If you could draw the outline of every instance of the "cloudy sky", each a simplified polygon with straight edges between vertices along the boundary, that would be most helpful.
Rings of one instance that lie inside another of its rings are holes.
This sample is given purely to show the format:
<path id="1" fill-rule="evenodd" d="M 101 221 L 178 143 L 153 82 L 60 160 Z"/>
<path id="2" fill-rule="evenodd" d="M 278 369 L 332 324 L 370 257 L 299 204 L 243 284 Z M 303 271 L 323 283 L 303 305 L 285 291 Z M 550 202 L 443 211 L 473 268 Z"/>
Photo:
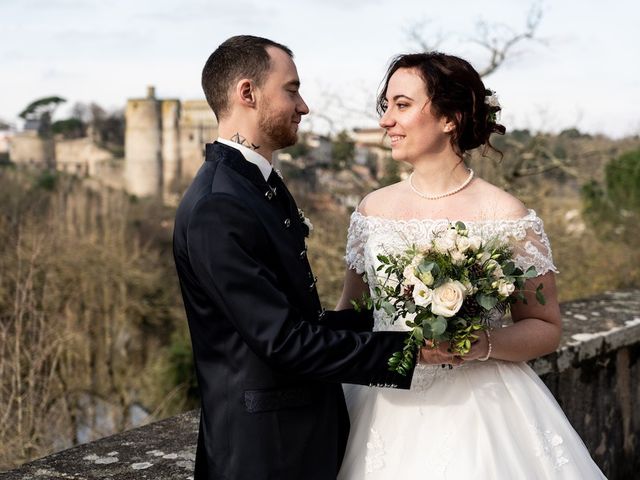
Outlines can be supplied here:
<path id="1" fill-rule="evenodd" d="M 200 70 L 211 51 L 229 36 L 242 33 L 266 36 L 289 46 L 294 52 L 302 82 L 302 93 L 315 114 L 305 121 L 307 130 L 373 125 L 374 95 L 392 55 L 418 49 L 406 32 L 422 24 L 421 35 L 429 41 L 441 37 L 440 50 L 466 57 L 480 70 L 487 62 L 487 55 L 473 41 L 479 20 L 503 27 L 497 33 L 523 30 L 532 2 L 521 0 L 451 0 L 447 2 L 422 0 L 286 0 L 268 2 L 252 0 L 106 0 L 0 0 L 0 119 L 13 122 L 21 110 L 34 99 L 49 95 L 61 95 L 69 103 L 95 101 L 107 109 L 122 108 L 127 98 L 144 96 L 147 85 L 156 85 L 157 96 L 186 99 L 202 98 L 199 82 Z M 503 106 L 506 127 L 553 131 L 575 126 L 584 131 L 604 133 L 616 137 L 640 133 L 640 30 L 637 25 L 640 14 L 640 2 L 629 0 L 606 2 L 600 0 L 552 1 L 541 2 L 543 15 L 537 34 L 541 42 L 522 44 L 502 68 L 484 80 L 488 87 L 497 91 Z"/>

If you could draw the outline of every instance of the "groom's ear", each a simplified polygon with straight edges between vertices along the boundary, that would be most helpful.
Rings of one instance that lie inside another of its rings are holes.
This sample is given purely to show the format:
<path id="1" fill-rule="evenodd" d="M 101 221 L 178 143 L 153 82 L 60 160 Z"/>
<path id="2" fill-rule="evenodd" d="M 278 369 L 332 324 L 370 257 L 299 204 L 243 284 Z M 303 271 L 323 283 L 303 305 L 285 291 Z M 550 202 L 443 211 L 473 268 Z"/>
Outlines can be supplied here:
<path id="1" fill-rule="evenodd" d="M 240 104 L 246 107 L 255 108 L 256 104 L 256 98 L 255 85 L 253 81 L 249 79 L 242 79 L 237 82 L 235 90 L 235 95 Z"/>

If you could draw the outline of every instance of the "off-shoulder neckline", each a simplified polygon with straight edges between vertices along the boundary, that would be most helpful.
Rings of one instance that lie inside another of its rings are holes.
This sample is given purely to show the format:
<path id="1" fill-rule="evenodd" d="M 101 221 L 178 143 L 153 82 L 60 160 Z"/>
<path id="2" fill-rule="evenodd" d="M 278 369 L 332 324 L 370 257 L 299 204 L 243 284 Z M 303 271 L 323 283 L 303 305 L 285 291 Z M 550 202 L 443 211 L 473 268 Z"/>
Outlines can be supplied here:
<path id="1" fill-rule="evenodd" d="M 452 223 L 460 221 L 466 225 L 488 224 L 495 223 L 516 223 L 524 221 L 532 221 L 538 218 L 534 209 L 527 209 L 527 214 L 519 218 L 511 219 L 472 220 L 453 219 L 441 218 L 436 219 L 432 218 L 421 218 L 397 219 L 372 215 L 364 215 L 356 209 L 352 214 L 353 217 L 359 217 L 365 220 L 370 220 L 383 221 L 391 223 Z"/>

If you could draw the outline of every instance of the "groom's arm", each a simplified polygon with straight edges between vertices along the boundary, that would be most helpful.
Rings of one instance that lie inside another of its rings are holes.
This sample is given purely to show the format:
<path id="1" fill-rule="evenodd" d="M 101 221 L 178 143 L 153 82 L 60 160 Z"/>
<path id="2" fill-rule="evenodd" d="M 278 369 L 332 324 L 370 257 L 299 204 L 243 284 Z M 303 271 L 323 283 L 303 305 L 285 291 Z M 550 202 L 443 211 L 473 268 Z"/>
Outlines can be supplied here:
<path id="1" fill-rule="evenodd" d="M 207 294 L 220 308 L 252 350 L 274 368 L 294 374 L 337 382 L 382 385 L 409 388 L 412 371 L 406 377 L 388 370 L 387 360 L 395 352 L 403 349 L 405 333 L 383 332 L 357 332 L 349 330 L 338 330 L 304 321 L 299 311 L 290 305 L 275 273 L 268 267 L 265 259 L 271 258 L 270 244 L 263 227 L 253 212 L 232 195 L 211 193 L 199 201 L 192 214 L 187 233 L 190 262 L 199 283 Z"/>
<path id="2" fill-rule="evenodd" d="M 326 326 L 335 330 L 352 330 L 358 332 L 371 332 L 374 324 L 373 319 L 373 310 L 369 309 L 365 309 L 358 311 L 351 309 L 343 310 L 325 310 L 320 319 L 321 324 Z"/>

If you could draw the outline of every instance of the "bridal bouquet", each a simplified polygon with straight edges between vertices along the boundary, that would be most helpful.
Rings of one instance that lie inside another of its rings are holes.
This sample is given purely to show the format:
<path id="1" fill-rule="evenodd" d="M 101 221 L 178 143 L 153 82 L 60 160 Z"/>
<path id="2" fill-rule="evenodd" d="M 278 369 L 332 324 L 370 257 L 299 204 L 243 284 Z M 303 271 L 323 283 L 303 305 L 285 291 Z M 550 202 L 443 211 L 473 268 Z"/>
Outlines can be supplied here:
<path id="1" fill-rule="evenodd" d="M 447 226 L 435 234 L 432 241 L 426 245 L 413 245 L 401 254 L 377 255 L 380 265 L 376 268 L 381 281 L 375 283 L 372 297 L 364 298 L 369 308 L 381 309 L 393 317 L 393 323 L 404 321 L 409 330 L 403 351 L 394 353 L 389 360 L 390 370 L 406 375 L 413 365 L 418 350 L 429 339 L 434 347 L 441 341 L 449 341 L 453 353 L 461 355 L 468 353 L 479 331 L 488 328 L 488 319 L 492 313 L 504 313 L 517 298 L 526 303 L 522 290 L 526 280 L 538 276 L 534 266 L 524 271 L 514 265 L 512 248 L 504 241 L 497 238 L 485 242 L 478 236 L 470 235 L 462 221 Z M 545 303 L 541 283 L 536 290 L 536 298 L 541 304 Z"/>

